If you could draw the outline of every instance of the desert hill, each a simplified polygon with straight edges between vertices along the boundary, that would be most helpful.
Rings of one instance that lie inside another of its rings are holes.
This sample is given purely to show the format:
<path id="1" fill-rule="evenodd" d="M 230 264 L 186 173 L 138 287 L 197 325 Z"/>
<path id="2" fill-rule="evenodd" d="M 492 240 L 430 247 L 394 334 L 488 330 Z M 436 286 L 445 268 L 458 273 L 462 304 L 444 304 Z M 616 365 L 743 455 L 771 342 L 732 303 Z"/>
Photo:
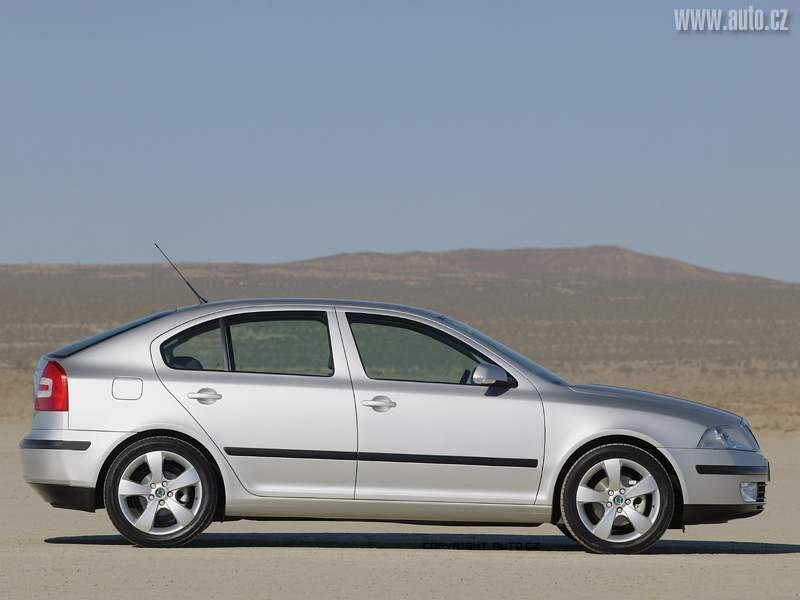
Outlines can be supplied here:
<path id="1" fill-rule="evenodd" d="M 304 267 L 349 272 L 356 270 L 364 272 L 417 275 L 421 274 L 458 275 L 472 274 L 516 276 L 526 278 L 546 276 L 571 276 L 630 280 L 635 279 L 671 281 L 743 281 L 761 279 L 751 276 L 718 272 L 673 259 L 644 254 L 616 246 L 592 246 L 575 248 L 527 248 L 500 250 L 466 249 L 440 252 L 376 253 L 348 253 L 293 263 Z"/>
<path id="2" fill-rule="evenodd" d="M 351 253 L 281 264 L 181 264 L 186 275 L 208 299 L 295 296 L 358 298 L 406 303 L 445 312 L 488 332 L 575 382 L 600 382 L 645 387 L 739 410 L 759 426 L 786 429 L 800 428 L 800 408 L 795 399 L 800 380 L 800 285 L 757 277 L 723 273 L 668 258 L 647 255 L 619 247 L 597 246 L 581 248 L 490 250 L 467 249 L 443 252 Z M 11 398 L 0 404 L 0 415 L 28 415 L 30 408 L 30 374 L 38 356 L 58 346 L 165 307 L 192 303 L 194 299 L 168 265 L 0 265 L 0 376 L 12 382 Z"/>

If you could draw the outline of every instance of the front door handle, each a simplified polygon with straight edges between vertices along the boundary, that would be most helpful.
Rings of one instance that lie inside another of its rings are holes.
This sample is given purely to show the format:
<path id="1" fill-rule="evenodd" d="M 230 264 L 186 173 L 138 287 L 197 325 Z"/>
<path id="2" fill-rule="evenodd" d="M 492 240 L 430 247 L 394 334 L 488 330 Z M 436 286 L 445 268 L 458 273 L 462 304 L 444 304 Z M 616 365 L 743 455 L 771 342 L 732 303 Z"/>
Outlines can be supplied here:
<path id="1" fill-rule="evenodd" d="M 222 395 L 218 393 L 213 388 L 201 388 L 195 393 L 189 393 L 187 397 L 198 401 L 199 403 L 208 405 L 213 403 L 222 398 Z"/>
<path id="2" fill-rule="evenodd" d="M 397 404 L 389 398 L 385 396 L 377 396 L 369 400 L 365 400 L 360 403 L 364 406 L 371 407 L 374 411 L 384 413 L 397 406 Z"/>

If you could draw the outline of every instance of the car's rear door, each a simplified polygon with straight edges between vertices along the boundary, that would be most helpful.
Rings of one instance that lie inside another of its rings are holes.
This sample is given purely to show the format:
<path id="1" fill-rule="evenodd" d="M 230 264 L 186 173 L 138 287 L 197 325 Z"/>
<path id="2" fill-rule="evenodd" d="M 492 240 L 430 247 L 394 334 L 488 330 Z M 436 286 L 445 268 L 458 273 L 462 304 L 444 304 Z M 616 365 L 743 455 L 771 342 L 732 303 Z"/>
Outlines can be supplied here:
<path id="1" fill-rule="evenodd" d="M 375 309 L 337 309 L 355 393 L 358 418 L 358 464 L 356 499 L 518 504 L 534 504 L 540 479 L 544 447 L 544 419 L 541 399 L 536 388 L 512 367 L 486 349 L 477 349 L 462 335 L 430 319 L 408 315 L 383 313 Z M 479 362 L 494 362 L 516 377 L 515 387 L 485 387 L 472 384 L 471 373 Z"/>
<path id="2" fill-rule="evenodd" d="M 187 324 L 160 337 L 152 344 L 152 355 L 156 370 L 164 385 L 197 421 L 224 452 L 229 463 L 248 491 L 256 495 L 294 497 L 353 498 L 356 467 L 356 429 L 353 393 L 334 309 L 322 306 L 287 307 L 283 306 L 227 312 Z"/>

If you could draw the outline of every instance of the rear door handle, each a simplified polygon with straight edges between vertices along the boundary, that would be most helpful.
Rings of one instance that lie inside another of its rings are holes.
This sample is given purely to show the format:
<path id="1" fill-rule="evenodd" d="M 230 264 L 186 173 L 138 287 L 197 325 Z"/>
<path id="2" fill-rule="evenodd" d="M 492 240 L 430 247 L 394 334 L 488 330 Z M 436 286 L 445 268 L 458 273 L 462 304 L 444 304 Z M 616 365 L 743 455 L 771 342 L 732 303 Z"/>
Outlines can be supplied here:
<path id="1" fill-rule="evenodd" d="M 374 411 L 384 413 L 397 406 L 397 404 L 389 398 L 385 396 L 377 396 L 369 400 L 365 400 L 360 403 L 364 406 L 371 407 Z"/>
<path id="2" fill-rule="evenodd" d="M 222 398 L 222 395 L 218 393 L 213 388 L 201 388 L 195 393 L 189 393 L 187 397 L 198 401 L 199 403 L 208 405 L 213 403 Z"/>

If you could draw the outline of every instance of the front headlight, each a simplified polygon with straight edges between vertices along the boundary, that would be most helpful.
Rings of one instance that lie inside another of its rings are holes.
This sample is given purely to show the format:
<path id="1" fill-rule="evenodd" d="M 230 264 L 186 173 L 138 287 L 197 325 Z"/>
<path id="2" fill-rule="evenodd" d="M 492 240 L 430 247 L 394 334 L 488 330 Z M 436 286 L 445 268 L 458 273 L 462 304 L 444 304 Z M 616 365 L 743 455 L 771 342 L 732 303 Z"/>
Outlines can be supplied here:
<path id="1" fill-rule="evenodd" d="M 711 427 L 706 430 L 698 442 L 697 448 L 706 449 L 729 449 L 753 451 L 758 451 L 758 445 L 754 436 L 745 422 L 741 422 L 737 425 L 724 425 Z"/>

